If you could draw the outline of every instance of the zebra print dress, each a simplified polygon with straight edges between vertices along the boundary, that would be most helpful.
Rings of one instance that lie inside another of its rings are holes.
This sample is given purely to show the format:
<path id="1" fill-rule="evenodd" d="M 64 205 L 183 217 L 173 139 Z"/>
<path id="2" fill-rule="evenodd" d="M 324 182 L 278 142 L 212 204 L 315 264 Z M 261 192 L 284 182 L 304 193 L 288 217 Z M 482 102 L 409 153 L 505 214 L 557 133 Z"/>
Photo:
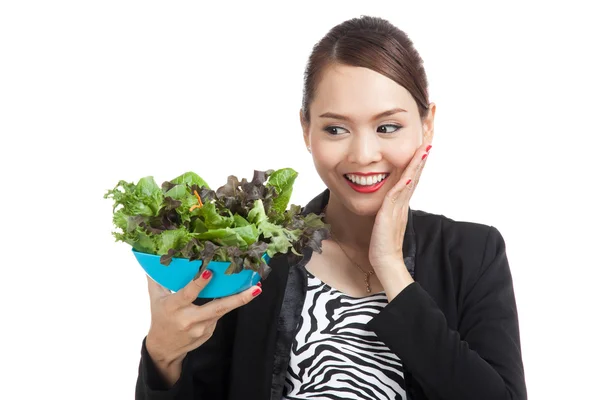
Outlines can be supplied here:
<path id="1" fill-rule="evenodd" d="M 372 294 L 362 298 L 351 297 L 327 285 L 307 271 L 308 277 L 308 288 L 297 332 L 292 346 L 290 362 L 286 374 L 283 398 L 288 400 L 311 399 L 369 399 L 406 399 L 404 377 L 401 360 L 365 326 L 387 303 L 387 298 L 384 292 Z"/>

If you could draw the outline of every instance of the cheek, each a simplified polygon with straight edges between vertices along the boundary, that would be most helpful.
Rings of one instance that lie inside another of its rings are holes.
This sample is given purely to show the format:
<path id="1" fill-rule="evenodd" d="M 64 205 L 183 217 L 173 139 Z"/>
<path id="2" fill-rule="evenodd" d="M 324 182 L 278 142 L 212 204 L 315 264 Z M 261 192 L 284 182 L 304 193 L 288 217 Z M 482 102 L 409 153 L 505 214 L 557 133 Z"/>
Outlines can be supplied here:
<path id="1" fill-rule="evenodd" d="M 318 146 L 312 151 L 313 162 L 317 173 L 326 186 L 331 187 L 335 186 L 335 182 L 337 181 L 337 173 L 341 158 L 344 156 L 337 153 L 334 148 L 329 148 Z"/>
<path id="2" fill-rule="evenodd" d="M 323 145 L 318 143 L 313 146 L 312 153 L 313 159 L 316 167 L 323 169 L 331 169 L 336 167 L 344 157 L 344 152 L 341 146 L 331 146 Z"/>
<path id="3" fill-rule="evenodd" d="M 385 156 L 386 160 L 395 168 L 403 171 L 410 163 L 414 155 L 414 149 L 409 148 L 405 146 L 398 146 L 396 147 L 390 147 Z"/>
<path id="4" fill-rule="evenodd" d="M 328 176 L 335 172 L 336 164 L 333 158 L 326 154 L 313 151 L 313 162 L 316 170 L 322 180 L 326 181 L 328 180 Z"/>

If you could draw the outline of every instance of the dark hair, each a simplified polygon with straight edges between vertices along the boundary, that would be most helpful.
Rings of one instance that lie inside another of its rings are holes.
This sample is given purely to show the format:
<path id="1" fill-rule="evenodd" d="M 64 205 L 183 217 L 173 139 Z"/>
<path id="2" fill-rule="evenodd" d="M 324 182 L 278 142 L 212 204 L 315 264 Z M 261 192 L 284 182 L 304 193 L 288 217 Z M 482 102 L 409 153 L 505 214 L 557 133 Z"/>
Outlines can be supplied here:
<path id="1" fill-rule="evenodd" d="M 346 21 L 334 27 L 314 46 L 305 70 L 302 106 L 302 115 L 306 123 L 310 122 L 309 106 L 314 99 L 316 89 L 326 68 L 331 65 L 338 64 L 368 68 L 381 74 L 391 79 L 406 89 L 416 101 L 421 119 L 424 119 L 428 111 L 428 83 L 422 60 L 409 37 L 402 31 L 385 19 L 369 16 L 360 16 Z"/>

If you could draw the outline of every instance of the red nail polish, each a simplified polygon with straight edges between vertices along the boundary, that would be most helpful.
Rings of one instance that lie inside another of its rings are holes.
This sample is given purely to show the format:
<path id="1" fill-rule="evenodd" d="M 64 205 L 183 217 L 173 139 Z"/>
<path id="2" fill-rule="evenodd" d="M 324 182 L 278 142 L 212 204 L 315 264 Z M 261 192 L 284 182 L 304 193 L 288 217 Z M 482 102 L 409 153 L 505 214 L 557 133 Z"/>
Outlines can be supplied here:
<path id="1" fill-rule="evenodd" d="M 413 179 L 409 179 L 406 183 L 406 185 L 410 184 L 410 183 L 412 180 Z"/>
<path id="2" fill-rule="evenodd" d="M 255 297 L 261 293 L 263 291 L 259 288 L 255 289 L 252 293 L 252 296 Z"/>
<path id="3" fill-rule="evenodd" d="M 428 155 L 429 154 L 425 154 L 422 156 L 422 160 L 424 160 Z"/>
<path id="4" fill-rule="evenodd" d="M 432 147 L 432 145 L 428 145 L 428 148 L 427 146 L 426 150 L 428 153 Z"/>
<path id="5" fill-rule="evenodd" d="M 262 287 L 262 283 L 259 281 L 257 284 L 258 287 Z"/>
<path id="6" fill-rule="evenodd" d="M 205 270 L 202 274 L 202 279 L 206 280 L 209 279 L 212 274 L 210 270 Z"/>

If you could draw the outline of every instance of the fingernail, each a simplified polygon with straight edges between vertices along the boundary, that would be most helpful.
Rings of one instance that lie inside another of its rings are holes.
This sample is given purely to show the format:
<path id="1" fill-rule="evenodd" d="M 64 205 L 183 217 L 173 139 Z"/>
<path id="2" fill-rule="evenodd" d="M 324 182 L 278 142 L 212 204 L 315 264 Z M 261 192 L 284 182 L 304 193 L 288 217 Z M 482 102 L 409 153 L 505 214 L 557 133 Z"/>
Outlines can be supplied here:
<path id="1" fill-rule="evenodd" d="M 255 289 L 252 293 L 252 296 L 255 297 L 259 295 L 262 291 L 260 288 Z"/>
<path id="2" fill-rule="evenodd" d="M 205 270 L 202 274 L 202 279 L 206 280 L 210 278 L 212 274 L 212 273 L 209 269 Z"/>
<path id="3" fill-rule="evenodd" d="M 413 179 L 409 179 L 406 183 L 406 185 L 409 185 L 412 180 Z"/>
<path id="4" fill-rule="evenodd" d="M 424 160 L 428 155 L 428 153 L 427 153 L 422 156 L 422 160 Z"/>
<path id="5" fill-rule="evenodd" d="M 262 287 L 262 283 L 259 281 L 257 284 L 258 287 Z"/>
<path id="6" fill-rule="evenodd" d="M 432 147 L 432 145 L 428 145 L 428 148 L 427 146 L 426 150 L 428 153 Z"/>

